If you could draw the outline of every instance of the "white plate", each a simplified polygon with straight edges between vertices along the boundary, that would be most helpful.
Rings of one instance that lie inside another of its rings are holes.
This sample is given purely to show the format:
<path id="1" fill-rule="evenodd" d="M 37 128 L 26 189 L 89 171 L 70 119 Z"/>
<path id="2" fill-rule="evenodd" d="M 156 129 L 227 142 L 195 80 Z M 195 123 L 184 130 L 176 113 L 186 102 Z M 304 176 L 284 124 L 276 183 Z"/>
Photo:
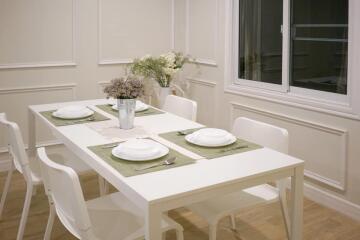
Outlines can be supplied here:
<path id="1" fill-rule="evenodd" d="M 108 105 L 115 105 L 117 102 L 117 100 L 113 98 L 109 98 L 107 102 L 108 102 Z"/>
<path id="2" fill-rule="evenodd" d="M 52 113 L 53 116 L 58 118 L 65 119 L 76 119 L 85 118 L 90 116 L 94 114 L 94 111 L 93 111 L 88 108 L 84 106 L 72 105 L 73 106 L 69 106 L 61 108 Z"/>
<path id="3" fill-rule="evenodd" d="M 226 146 L 234 143 L 237 139 L 235 136 L 225 130 L 212 128 L 205 128 L 197 131 L 191 134 L 189 134 L 185 136 L 185 140 L 193 144 L 201 146 L 210 147 L 217 147 Z"/>
<path id="4" fill-rule="evenodd" d="M 130 161 L 148 161 L 152 160 L 157 159 L 166 155 L 169 153 L 169 149 L 163 145 L 153 140 L 149 139 L 132 139 L 125 142 L 119 144 L 117 147 L 113 148 L 112 153 L 116 157 Z"/>
<path id="5" fill-rule="evenodd" d="M 141 101 L 140 100 L 136 100 L 136 103 L 135 112 L 139 112 L 144 111 L 150 108 L 149 107 L 149 106 Z M 117 111 L 118 109 L 117 103 L 116 105 L 115 103 L 112 107 L 112 109 Z"/>

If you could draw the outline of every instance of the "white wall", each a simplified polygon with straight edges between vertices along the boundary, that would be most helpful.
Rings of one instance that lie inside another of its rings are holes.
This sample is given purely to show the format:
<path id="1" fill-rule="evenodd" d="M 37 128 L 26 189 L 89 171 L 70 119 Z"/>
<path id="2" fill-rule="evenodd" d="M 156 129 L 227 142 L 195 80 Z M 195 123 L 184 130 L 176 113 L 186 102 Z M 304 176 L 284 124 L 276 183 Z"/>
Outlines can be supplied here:
<path id="1" fill-rule="evenodd" d="M 289 130 L 290 136 L 290 154 L 305 160 L 306 164 L 306 194 L 311 198 L 341 211 L 360 220 L 360 150 L 359 146 L 360 138 L 360 121 L 296 107 L 244 95 L 226 92 L 223 84 L 228 80 L 224 71 L 226 42 L 225 43 L 226 15 L 225 5 L 228 0 L 177 0 L 176 5 L 176 20 L 177 32 L 185 33 L 184 43 L 176 44 L 176 47 L 187 51 L 199 60 L 201 68 L 196 75 L 193 70 L 183 75 L 192 81 L 191 95 L 199 102 L 199 120 L 207 124 L 229 129 L 234 119 L 240 116 L 244 116 L 256 119 L 283 127 Z"/>
<path id="2" fill-rule="evenodd" d="M 174 47 L 173 1 L 169 0 L 50 0 L 0 0 L 0 112 L 6 112 L 9 118 L 19 123 L 23 131 L 24 139 L 27 140 L 27 105 L 81 99 L 89 99 L 102 96 L 102 86 L 112 79 L 123 74 L 123 66 L 134 58 L 147 54 L 157 54 L 168 51 Z M 39 138 L 41 142 L 48 142 L 53 138 L 44 130 L 38 127 L 40 131 Z M 4 135 L 0 128 L 0 149 L 4 150 Z"/>

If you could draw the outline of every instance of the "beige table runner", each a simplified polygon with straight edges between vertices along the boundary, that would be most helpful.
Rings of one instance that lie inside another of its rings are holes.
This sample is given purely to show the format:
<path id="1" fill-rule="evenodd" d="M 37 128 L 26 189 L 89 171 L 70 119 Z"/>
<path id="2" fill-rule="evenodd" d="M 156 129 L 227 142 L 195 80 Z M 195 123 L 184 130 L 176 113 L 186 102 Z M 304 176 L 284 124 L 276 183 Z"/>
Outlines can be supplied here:
<path id="1" fill-rule="evenodd" d="M 150 115 L 162 114 L 165 113 L 161 111 L 149 106 L 150 107 L 146 110 L 140 112 L 136 112 L 135 115 L 135 117 L 149 116 Z M 96 107 L 108 113 L 114 115 L 112 116 L 118 117 L 118 111 L 114 110 L 111 105 L 107 104 L 103 105 L 97 105 Z"/>

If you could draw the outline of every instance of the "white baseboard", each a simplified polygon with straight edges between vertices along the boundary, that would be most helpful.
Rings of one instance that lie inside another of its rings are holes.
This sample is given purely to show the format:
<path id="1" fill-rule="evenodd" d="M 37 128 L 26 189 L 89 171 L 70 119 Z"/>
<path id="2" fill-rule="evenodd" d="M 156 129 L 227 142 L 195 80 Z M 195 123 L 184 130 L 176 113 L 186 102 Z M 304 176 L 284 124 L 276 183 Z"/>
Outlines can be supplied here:
<path id="1" fill-rule="evenodd" d="M 319 204 L 320 204 L 337 211 L 357 221 L 360 221 L 360 205 L 355 204 L 347 200 L 341 198 L 325 191 L 311 185 L 305 183 L 304 188 L 304 195 L 309 199 Z"/>
<path id="2" fill-rule="evenodd" d="M 46 147 L 58 145 L 63 143 L 57 140 L 53 140 L 51 141 L 39 142 L 37 145 L 37 147 Z M 10 160 L 0 160 L 0 172 L 4 172 L 9 170 L 10 166 Z M 6 147 L 2 147 L 1 149 L 0 147 L 0 154 L 4 154 L 8 153 L 8 149 Z M 28 149 L 27 145 L 26 148 L 27 149 Z"/>
<path id="3" fill-rule="evenodd" d="M 319 204 L 332 209 L 349 217 L 357 221 L 360 221 L 360 205 L 355 204 L 349 201 L 332 194 L 314 186 L 306 183 L 304 183 L 304 196 L 309 199 Z M 290 189 L 291 184 L 290 179 L 289 177 L 287 180 L 287 188 Z"/>

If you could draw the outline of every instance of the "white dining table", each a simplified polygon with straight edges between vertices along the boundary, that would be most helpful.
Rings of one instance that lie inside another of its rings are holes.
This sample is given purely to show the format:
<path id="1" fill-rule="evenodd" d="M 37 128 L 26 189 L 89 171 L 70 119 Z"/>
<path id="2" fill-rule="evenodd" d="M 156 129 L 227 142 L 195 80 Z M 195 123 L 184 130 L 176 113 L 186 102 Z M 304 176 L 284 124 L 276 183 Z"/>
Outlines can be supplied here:
<path id="1" fill-rule="evenodd" d="M 268 182 L 289 177 L 291 178 L 291 233 L 290 240 L 302 240 L 303 222 L 303 183 L 304 161 L 265 147 L 260 149 L 209 160 L 204 158 L 160 137 L 159 134 L 174 131 L 203 127 L 201 124 L 182 118 L 170 113 L 145 116 L 135 118 L 135 127 L 131 130 L 121 130 L 118 126 L 118 121 L 116 117 L 97 108 L 96 105 L 107 104 L 107 99 L 91 100 L 38 105 L 29 106 L 29 155 L 36 155 L 36 121 L 43 123 L 51 130 L 54 136 L 71 150 L 84 162 L 126 196 L 145 212 L 145 239 L 150 240 L 157 240 L 161 239 L 160 221 L 162 214 L 170 210 L 185 206 L 190 204 L 223 195 Z M 125 177 L 90 150 L 89 146 L 101 145 L 137 137 L 150 137 L 171 148 L 183 154 L 196 160 L 196 163 L 135 176 Z M 44 117 L 40 112 L 58 109 L 58 108 L 70 105 L 81 105 L 86 106 L 109 118 L 110 120 L 57 127 Z"/>

